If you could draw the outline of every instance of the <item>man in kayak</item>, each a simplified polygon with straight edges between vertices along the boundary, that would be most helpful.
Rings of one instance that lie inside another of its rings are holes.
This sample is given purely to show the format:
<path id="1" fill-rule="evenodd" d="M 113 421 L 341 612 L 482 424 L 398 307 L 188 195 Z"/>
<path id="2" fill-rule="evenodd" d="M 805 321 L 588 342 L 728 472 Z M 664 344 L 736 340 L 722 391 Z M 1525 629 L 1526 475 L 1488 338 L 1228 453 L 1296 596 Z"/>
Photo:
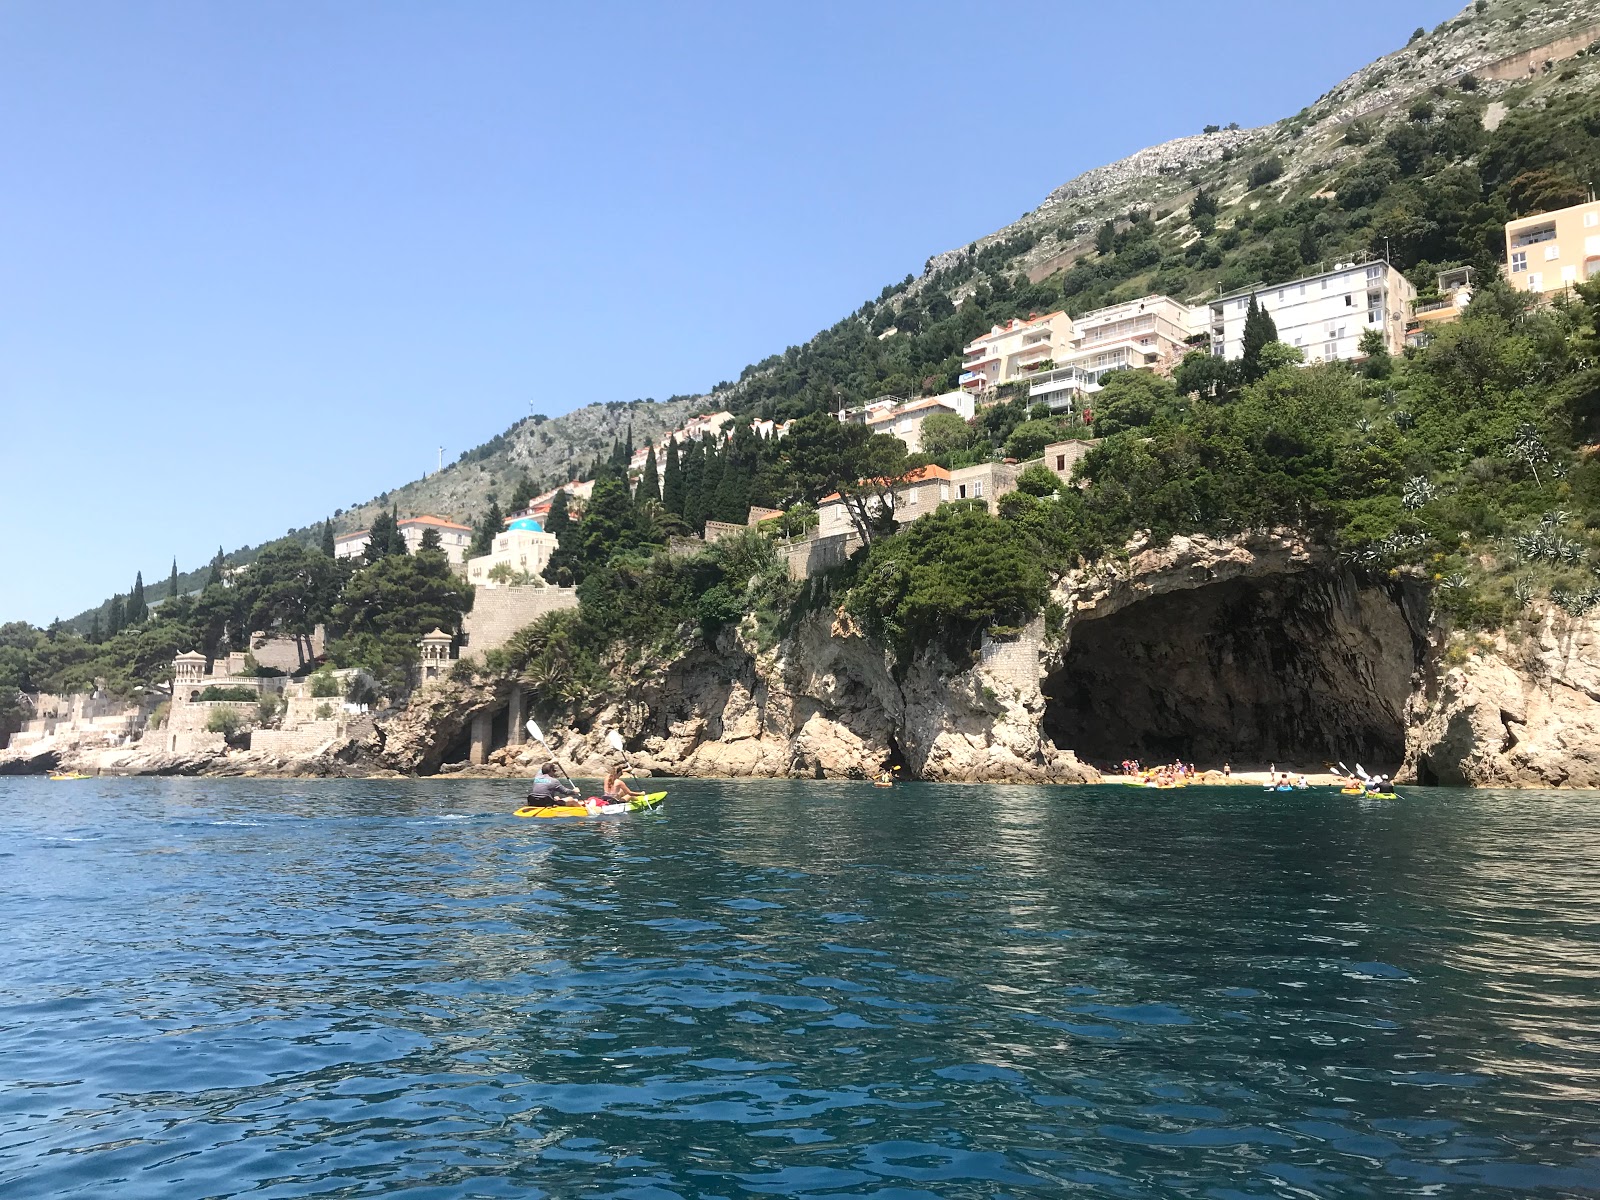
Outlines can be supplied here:
<path id="1" fill-rule="evenodd" d="M 555 805 L 565 798 L 577 797 L 579 793 L 576 788 L 564 782 L 558 776 L 555 762 L 545 762 L 539 769 L 527 799 L 527 806 L 534 807 Z"/>

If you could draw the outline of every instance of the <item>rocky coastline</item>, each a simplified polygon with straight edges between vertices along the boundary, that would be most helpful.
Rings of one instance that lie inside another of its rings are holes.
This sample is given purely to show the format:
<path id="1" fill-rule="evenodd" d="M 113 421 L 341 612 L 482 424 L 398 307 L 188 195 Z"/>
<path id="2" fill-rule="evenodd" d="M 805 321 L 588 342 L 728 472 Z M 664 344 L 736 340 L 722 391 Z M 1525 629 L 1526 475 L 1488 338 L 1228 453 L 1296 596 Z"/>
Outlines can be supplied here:
<path id="1" fill-rule="evenodd" d="M 942 782 L 1065 784 L 1097 782 L 1102 766 L 1125 756 L 1159 762 L 1163 747 L 1183 744 L 1191 758 L 1302 765 L 1361 759 L 1410 783 L 1504 787 L 1600 787 L 1600 623 L 1549 610 L 1495 636 L 1453 634 L 1430 621 L 1426 583 L 1412 578 L 1365 580 L 1305 537 L 1277 531 L 1228 539 L 1178 537 L 1160 547 L 1134 542 L 1118 560 L 1062 578 L 1043 617 L 1008 637 L 985 636 L 971 662 L 956 662 L 943 647 L 923 647 L 909 663 L 894 663 L 841 612 L 814 611 L 775 646 L 759 646 L 752 627 L 732 629 L 645 674 L 625 700 L 609 703 L 583 723 L 549 722 L 549 748 L 578 777 L 599 776 L 613 759 L 604 734 L 620 730 L 635 769 L 658 776 L 864 778 L 893 765 L 907 777 Z M 539 747 L 506 742 L 471 763 L 464 751 L 474 717 L 506 711 L 515 680 L 481 675 L 432 683 L 352 737 L 289 757 L 245 751 L 176 755 L 140 747 L 0 758 L 0 774 L 72 769 L 97 774 L 319 777 L 526 776 L 545 755 Z"/>

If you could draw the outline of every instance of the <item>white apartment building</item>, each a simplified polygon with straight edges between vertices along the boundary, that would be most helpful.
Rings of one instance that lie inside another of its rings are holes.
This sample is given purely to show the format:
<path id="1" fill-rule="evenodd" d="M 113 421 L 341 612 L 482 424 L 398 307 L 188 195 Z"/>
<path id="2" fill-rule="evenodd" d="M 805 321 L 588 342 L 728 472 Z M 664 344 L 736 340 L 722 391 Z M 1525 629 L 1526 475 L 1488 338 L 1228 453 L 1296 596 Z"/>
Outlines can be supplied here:
<path id="1" fill-rule="evenodd" d="M 458 564 L 464 562 L 474 534 L 471 527 L 446 520 L 436 516 L 427 515 L 403 519 L 398 522 L 399 531 L 406 544 L 408 553 L 415 553 L 420 547 L 425 532 L 431 528 L 438 533 L 442 549 L 451 563 Z"/>
<path id="2" fill-rule="evenodd" d="M 474 533 L 470 527 L 429 515 L 403 519 L 396 523 L 409 553 L 414 553 L 420 548 L 423 536 L 427 529 L 432 528 L 438 532 L 442 549 L 451 563 L 458 564 L 464 561 Z M 361 557 L 370 543 L 370 532 L 364 529 L 340 535 L 335 538 L 334 558 L 338 559 Z"/>
<path id="3" fill-rule="evenodd" d="M 496 536 L 489 554 L 467 561 L 467 581 L 476 587 L 495 587 L 497 581 L 490 576 L 498 566 L 505 565 L 512 575 L 525 574 L 536 577 L 541 574 L 558 544 L 557 537 L 544 531 L 538 520 L 524 516 L 510 519 L 506 531 Z"/>
<path id="4" fill-rule="evenodd" d="M 1380 331 L 1391 354 L 1402 353 L 1407 320 L 1416 297 L 1416 289 L 1395 267 L 1383 262 L 1337 264 L 1332 270 L 1279 285 L 1246 289 L 1209 302 L 1211 354 L 1233 361 L 1242 357 L 1244 324 L 1251 294 L 1271 314 L 1281 342 L 1301 349 L 1308 363 L 1360 358 L 1359 344 L 1362 334 L 1371 328 Z"/>
<path id="5" fill-rule="evenodd" d="M 992 327 L 991 331 L 963 348 L 963 371 L 958 380 L 961 389 L 970 392 L 981 392 L 1027 376 L 1045 362 L 1059 363 L 1070 353 L 1074 322 L 1063 310 L 1025 320 L 1014 320 Z"/>

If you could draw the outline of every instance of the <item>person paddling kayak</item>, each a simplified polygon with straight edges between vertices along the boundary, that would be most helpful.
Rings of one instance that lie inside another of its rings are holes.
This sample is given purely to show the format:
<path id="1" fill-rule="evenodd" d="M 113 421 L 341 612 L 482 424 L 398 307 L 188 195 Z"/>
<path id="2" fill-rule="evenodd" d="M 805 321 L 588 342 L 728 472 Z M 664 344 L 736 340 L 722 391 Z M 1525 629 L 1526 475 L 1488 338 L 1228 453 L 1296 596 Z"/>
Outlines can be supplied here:
<path id="1" fill-rule="evenodd" d="M 536 774 L 532 788 L 527 798 L 527 806 L 532 807 L 552 805 L 564 798 L 578 797 L 578 790 L 558 777 L 558 769 L 554 762 L 545 762 Z"/>
<path id="2" fill-rule="evenodd" d="M 623 803 L 643 796 L 645 794 L 634 790 L 623 780 L 621 767 L 613 766 L 608 770 L 603 783 L 602 791 L 605 799 L 612 803 Z"/>

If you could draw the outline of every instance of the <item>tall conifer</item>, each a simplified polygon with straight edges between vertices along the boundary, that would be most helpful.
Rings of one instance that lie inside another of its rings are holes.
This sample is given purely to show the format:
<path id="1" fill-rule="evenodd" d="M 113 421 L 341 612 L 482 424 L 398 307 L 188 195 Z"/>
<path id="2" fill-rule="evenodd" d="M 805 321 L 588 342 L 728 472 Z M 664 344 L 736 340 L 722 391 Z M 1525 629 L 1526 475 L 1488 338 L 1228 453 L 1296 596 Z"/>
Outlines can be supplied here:
<path id="1" fill-rule="evenodd" d="M 176 559 L 174 556 L 168 582 L 167 599 L 171 600 L 177 597 L 179 590 L 179 579 Z"/>
<path id="2" fill-rule="evenodd" d="M 659 501 L 661 497 L 660 484 L 655 450 L 653 446 L 648 449 L 643 471 L 636 495 L 636 501 L 643 502 L 649 500 Z"/>
<path id="3" fill-rule="evenodd" d="M 107 624 L 107 637 L 114 638 L 125 627 L 125 605 L 123 595 L 115 594 L 112 599 Z"/>
<path id="4" fill-rule="evenodd" d="M 148 608 L 145 598 L 142 572 L 136 572 L 136 580 L 130 592 L 126 612 L 126 621 L 129 626 L 142 624 L 148 615 Z"/>
<path id="5" fill-rule="evenodd" d="M 221 545 L 211 561 L 206 586 L 207 588 L 223 583 L 225 557 Z"/>
<path id="6" fill-rule="evenodd" d="M 336 556 L 336 546 L 335 537 L 332 525 L 332 518 L 327 518 L 323 523 L 320 542 L 320 549 L 322 553 L 331 558 Z"/>
<path id="7" fill-rule="evenodd" d="M 682 516 L 684 503 L 684 480 L 676 438 L 669 438 L 662 480 L 663 486 L 662 497 L 664 509 Z"/>
<path id="8" fill-rule="evenodd" d="M 1242 354 L 1240 362 L 1241 375 L 1245 382 L 1252 382 L 1258 379 L 1265 373 L 1260 363 L 1261 351 L 1266 345 L 1278 340 L 1278 333 L 1275 323 L 1265 308 L 1258 303 L 1256 296 L 1252 293 L 1248 304 L 1242 336 Z"/>

